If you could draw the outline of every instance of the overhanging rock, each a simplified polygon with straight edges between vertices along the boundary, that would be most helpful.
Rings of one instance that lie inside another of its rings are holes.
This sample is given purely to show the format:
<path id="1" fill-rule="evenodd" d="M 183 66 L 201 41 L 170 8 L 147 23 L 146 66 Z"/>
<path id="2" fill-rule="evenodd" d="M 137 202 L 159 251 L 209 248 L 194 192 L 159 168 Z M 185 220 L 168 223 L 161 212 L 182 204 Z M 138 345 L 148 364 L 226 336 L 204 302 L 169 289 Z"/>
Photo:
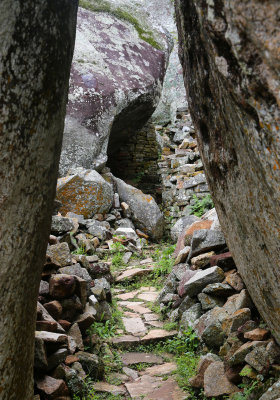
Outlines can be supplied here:
<path id="1" fill-rule="evenodd" d="M 184 77 L 189 99 L 189 104 L 194 122 L 199 132 L 198 139 L 208 181 L 223 230 L 234 259 L 256 305 L 277 339 L 280 343 L 280 306 L 279 273 L 280 235 L 279 225 L 280 205 L 279 124 L 280 86 L 279 82 L 280 62 L 280 32 L 274 28 L 279 25 L 279 2 L 271 0 L 264 2 L 253 0 L 231 2 L 227 0 L 216 2 L 192 0 L 176 0 L 176 13 L 181 49 L 180 55 L 184 70 Z"/>

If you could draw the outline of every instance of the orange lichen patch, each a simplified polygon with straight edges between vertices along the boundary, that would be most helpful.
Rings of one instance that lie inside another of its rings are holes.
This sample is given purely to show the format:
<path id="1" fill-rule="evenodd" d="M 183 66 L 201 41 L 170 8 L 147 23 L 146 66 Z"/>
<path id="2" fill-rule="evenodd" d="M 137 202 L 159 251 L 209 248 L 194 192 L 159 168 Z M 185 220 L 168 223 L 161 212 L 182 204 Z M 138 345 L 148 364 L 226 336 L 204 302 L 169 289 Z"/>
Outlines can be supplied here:
<path id="1" fill-rule="evenodd" d="M 98 213 L 103 206 L 104 196 L 104 190 L 101 183 L 97 182 L 88 182 L 78 175 L 62 178 L 58 180 L 57 189 L 57 198 L 62 204 L 60 211 L 64 216 L 69 212 L 73 212 L 79 215 L 82 215 L 86 218 L 90 218 L 93 214 Z"/>
<path id="2" fill-rule="evenodd" d="M 174 256 L 177 257 L 179 253 L 184 247 L 190 243 L 193 234 L 196 230 L 205 229 L 210 229 L 213 223 L 214 222 L 210 220 L 206 220 L 204 221 L 199 221 L 194 223 L 189 227 L 185 230 L 182 233 L 179 237 L 177 243 L 175 250 Z"/>

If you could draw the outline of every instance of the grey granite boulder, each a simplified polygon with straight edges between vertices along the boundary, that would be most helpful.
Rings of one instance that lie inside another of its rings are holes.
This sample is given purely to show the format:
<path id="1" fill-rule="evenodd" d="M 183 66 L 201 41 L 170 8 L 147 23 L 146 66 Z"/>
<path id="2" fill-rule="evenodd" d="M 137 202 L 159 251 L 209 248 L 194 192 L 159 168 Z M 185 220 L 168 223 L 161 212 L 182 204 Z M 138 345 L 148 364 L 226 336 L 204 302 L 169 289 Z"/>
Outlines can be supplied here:
<path id="1" fill-rule="evenodd" d="M 143 125 L 149 118 L 155 109 L 159 100 L 164 76 L 171 47 L 170 38 L 163 29 L 159 30 L 152 22 L 147 20 L 147 16 L 136 3 L 131 5 L 125 1 L 87 0 L 82 3 L 83 8 L 79 8 L 77 25 L 76 42 L 71 72 L 69 99 L 60 165 L 60 172 L 63 176 L 72 166 L 82 166 L 86 168 L 101 168 L 107 162 L 107 149 L 110 154 L 115 151 L 119 143 Z"/>
<path id="2" fill-rule="evenodd" d="M 153 197 L 145 194 L 141 191 L 132 186 L 127 184 L 120 179 L 114 177 L 114 183 L 116 184 L 118 193 L 122 202 L 126 202 L 129 206 L 131 210 L 132 214 L 132 218 L 134 223 L 136 227 L 143 231 L 153 239 L 158 240 L 162 237 L 164 228 L 164 219 L 163 215 Z"/>
<path id="3" fill-rule="evenodd" d="M 225 239 L 223 233 L 215 230 L 202 229 L 194 232 L 192 239 L 191 245 L 191 249 L 189 259 L 198 255 L 202 253 L 205 253 L 212 250 L 218 250 L 222 248 L 226 245 Z"/>
<path id="4" fill-rule="evenodd" d="M 170 233 L 172 241 L 175 243 L 176 243 L 180 235 L 183 231 L 183 230 L 189 226 L 190 226 L 195 222 L 199 221 L 201 219 L 193 215 L 189 215 L 179 219 L 171 229 Z"/>
<path id="5" fill-rule="evenodd" d="M 279 399 L 280 395 L 280 379 L 275 383 L 261 396 L 259 400 L 275 400 Z"/>
<path id="6" fill-rule="evenodd" d="M 186 282 L 184 286 L 185 292 L 188 296 L 194 296 L 201 292 L 206 286 L 212 283 L 215 283 L 223 281 L 224 277 L 224 273 L 222 269 L 216 266 L 215 266 L 205 270 L 201 270 L 196 273 L 191 279 Z"/>

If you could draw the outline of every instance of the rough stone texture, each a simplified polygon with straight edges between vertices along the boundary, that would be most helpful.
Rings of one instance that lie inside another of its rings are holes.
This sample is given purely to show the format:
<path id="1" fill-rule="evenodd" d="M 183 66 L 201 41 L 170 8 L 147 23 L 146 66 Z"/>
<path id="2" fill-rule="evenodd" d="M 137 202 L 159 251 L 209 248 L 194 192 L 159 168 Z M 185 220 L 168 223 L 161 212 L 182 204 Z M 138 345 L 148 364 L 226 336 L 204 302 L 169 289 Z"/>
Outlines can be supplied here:
<path id="1" fill-rule="evenodd" d="M 278 78 L 280 67 L 279 49 L 280 33 L 276 28 L 279 24 L 279 2 L 274 0 L 265 1 L 253 0 L 229 2 L 225 0 L 216 2 L 193 0 L 187 2 L 183 0 L 176 0 L 176 14 L 181 48 L 180 55 L 184 70 L 185 85 L 188 93 L 190 109 L 198 132 L 198 142 L 206 172 L 207 179 L 227 242 L 240 273 L 259 311 L 275 334 L 276 338 L 280 342 L 280 315 L 278 311 L 280 306 L 279 277 L 279 214 L 280 210 L 279 193 L 279 107 L 280 103 Z"/>
<path id="2" fill-rule="evenodd" d="M 270 387 L 260 398 L 260 400 L 277 400 L 280 396 L 280 380 L 278 380 L 275 384 Z"/>
<path id="3" fill-rule="evenodd" d="M 216 266 L 215 266 L 202 271 L 200 270 L 190 279 L 184 284 L 185 293 L 189 296 L 193 296 L 196 295 L 202 291 L 208 284 L 221 282 L 224 278 L 224 274 L 222 269 Z"/>
<path id="4" fill-rule="evenodd" d="M 36 306 L 41 271 L 44 260 L 51 221 L 63 127 L 68 88 L 68 80 L 74 42 L 77 5 L 77 1 L 43 2 L 16 0 L 12 2 L 3 0 L 0 5 L 0 24 L 1 28 L 0 53 L 0 128 L 1 166 L 0 193 L 1 215 L 0 219 L 1 253 L 0 293 L 1 305 L 0 324 L 1 328 L 0 339 L 0 393 L 1 400 L 33 399 L 33 381 L 34 337 Z"/>
<path id="5" fill-rule="evenodd" d="M 204 376 L 204 390 L 206 397 L 214 397 L 233 393 L 238 391 L 238 388 L 229 381 L 226 376 L 224 372 L 224 366 L 223 362 L 217 361 L 218 362 L 211 363 L 206 370 Z"/>
<path id="6" fill-rule="evenodd" d="M 119 1 L 107 2 L 103 0 L 97 3 L 93 1 L 85 2 L 92 11 L 80 8 L 78 13 L 77 36 L 73 62 L 71 72 L 70 91 L 60 168 L 61 173 L 65 174 L 70 167 L 81 166 L 88 168 L 98 168 L 105 164 L 107 157 L 107 149 L 110 135 L 109 153 L 134 131 L 145 123 L 154 111 L 159 100 L 161 88 L 170 49 L 169 41 L 164 33 L 156 32 L 154 25 L 151 34 L 151 27 L 145 19 L 145 15 L 140 16 L 135 7 L 123 4 Z M 135 23 L 143 30 L 141 38 L 132 23 L 127 20 L 134 19 Z M 118 18 L 116 14 L 120 15 L 124 18 Z M 155 47 L 146 42 L 152 42 Z M 111 9 L 109 13 L 102 13 Z"/>
<path id="7" fill-rule="evenodd" d="M 163 235 L 164 221 L 163 215 L 160 210 L 158 206 L 152 196 L 146 195 L 142 192 L 134 187 L 127 184 L 118 178 L 114 178 L 114 181 L 117 187 L 117 190 L 120 197 L 120 200 L 127 203 L 131 209 L 133 222 L 134 222 L 136 227 L 140 229 L 146 233 L 152 238 L 156 240 L 160 239 Z"/>
<path id="8" fill-rule="evenodd" d="M 176 243 L 183 230 L 185 230 L 189 227 L 195 222 L 199 221 L 200 219 L 197 217 L 193 215 L 188 215 L 190 216 L 186 216 L 179 219 L 171 229 L 170 232 L 172 241 Z"/>
<path id="9" fill-rule="evenodd" d="M 82 215 L 86 218 L 90 218 L 97 213 L 105 213 L 109 211 L 113 202 L 113 190 L 111 185 L 103 179 L 103 178 L 97 171 L 80 168 L 75 171 L 75 173 L 59 179 L 57 185 L 57 198 L 62 204 L 60 211 L 63 214 L 70 212 L 76 213 Z"/>

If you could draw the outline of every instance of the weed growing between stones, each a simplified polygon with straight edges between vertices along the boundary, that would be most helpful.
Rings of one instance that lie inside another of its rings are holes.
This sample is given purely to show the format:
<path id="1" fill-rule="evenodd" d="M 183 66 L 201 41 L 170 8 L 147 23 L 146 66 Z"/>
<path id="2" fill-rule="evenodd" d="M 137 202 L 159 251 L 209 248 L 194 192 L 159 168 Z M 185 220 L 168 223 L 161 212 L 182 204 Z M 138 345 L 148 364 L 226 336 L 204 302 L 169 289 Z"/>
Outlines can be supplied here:
<path id="1" fill-rule="evenodd" d="M 193 215 L 200 217 L 206 212 L 214 207 L 214 205 L 210 194 L 208 194 L 204 197 L 201 199 L 199 199 L 194 193 L 193 198 L 194 203 L 190 206 L 191 211 L 190 214 Z"/>

